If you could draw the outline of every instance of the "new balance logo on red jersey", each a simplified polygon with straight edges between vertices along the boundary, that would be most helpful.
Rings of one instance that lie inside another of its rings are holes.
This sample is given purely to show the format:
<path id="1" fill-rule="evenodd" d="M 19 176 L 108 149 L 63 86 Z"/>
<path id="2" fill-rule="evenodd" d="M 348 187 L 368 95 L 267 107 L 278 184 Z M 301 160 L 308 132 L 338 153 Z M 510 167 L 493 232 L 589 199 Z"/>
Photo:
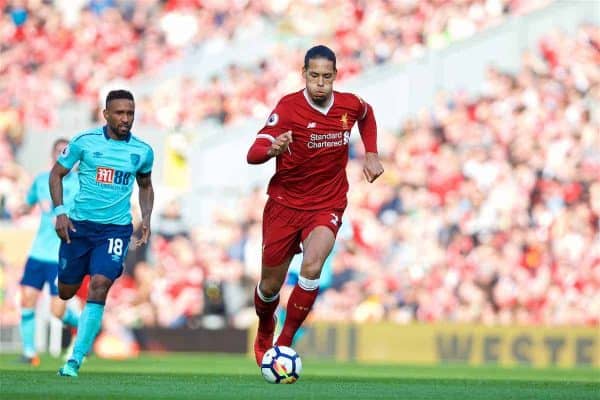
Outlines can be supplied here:
<path id="1" fill-rule="evenodd" d="M 307 130 L 308 129 L 316 128 L 316 122 L 309 122 L 307 126 Z"/>
<path id="2" fill-rule="evenodd" d="M 339 218 L 335 213 L 331 213 L 332 217 L 333 217 L 330 222 L 335 226 L 338 226 Z"/>

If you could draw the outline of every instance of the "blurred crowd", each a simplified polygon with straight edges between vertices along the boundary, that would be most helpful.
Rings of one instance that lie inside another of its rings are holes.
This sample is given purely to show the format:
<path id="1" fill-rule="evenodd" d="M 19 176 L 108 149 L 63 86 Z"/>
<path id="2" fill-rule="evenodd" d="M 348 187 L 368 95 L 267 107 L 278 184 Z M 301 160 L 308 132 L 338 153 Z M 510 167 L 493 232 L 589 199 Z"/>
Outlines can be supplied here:
<path id="1" fill-rule="evenodd" d="M 283 38 L 299 37 L 306 41 L 327 43 L 337 50 L 340 60 L 340 80 L 359 73 L 365 68 L 380 63 L 401 62 L 423 53 L 426 48 L 439 48 L 496 24 L 507 15 L 518 15 L 547 4 L 552 0 L 410 0 L 396 1 L 374 0 L 299 1 L 281 0 L 248 1 L 226 0 L 54 0 L 0 0 L 0 98 L 20 113 L 28 126 L 44 129 L 57 125 L 58 108 L 72 100 L 84 101 L 96 108 L 107 88 L 118 82 L 126 82 L 138 76 L 151 77 L 169 61 L 181 59 L 186 50 L 217 40 L 228 42 L 266 26 L 274 27 L 277 36 Z M 199 82 L 191 77 L 181 76 L 167 80 L 142 101 L 146 122 L 157 123 L 168 128 L 195 126 L 209 118 L 224 124 L 249 115 L 262 116 L 280 95 L 297 86 L 303 48 L 295 50 L 285 46 L 275 45 L 264 60 L 250 66 L 233 64 L 211 78 L 209 82 Z"/>
<path id="2" fill-rule="evenodd" d="M 311 319 L 335 321 L 393 321 L 398 323 L 444 321 L 507 324 L 592 325 L 600 324 L 600 69 L 600 28 L 586 25 L 572 38 L 555 31 L 542 39 L 537 50 L 523 55 L 523 68 L 515 76 L 490 68 L 483 96 L 470 98 L 460 93 L 441 94 L 433 108 L 405 123 L 400 133 L 380 136 L 381 157 L 385 160 L 386 174 L 376 184 L 367 184 L 362 176 L 361 143 L 353 144 L 348 170 L 350 183 L 349 205 L 333 258 L 327 263 L 323 288 Z M 244 327 L 255 319 L 251 294 L 260 271 L 262 205 L 266 198 L 262 187 L 241 200 L 235 209 L 216 211 L 212 225 L 188 227 L 175 200 L 159 215 L 149 255 L 131 260 L 130 276 L 117 282 L 110 305 L 112 318 L 131 325 L 187 326 L 231 324 Z"/>
<path id="3" fill-rule="evenodd" d="M 360 171 L 355 165 L 351 215 L 356 229 L 354 243 L 335 262 L 340 271 L 352 270 L 351 278 L 337 290 L 326 292 L 317 309 L 323 317 L 339 315 L 357 320 L 389 319 L 397 321 L 449 321 L 494 323 L 600 324 L 600 107 L 600 30 L 596 27 L 584 27 L 572 39 L 554 32 L 540 42 L 539 57 L 532 53 L 524 54 L 523 69 L 515 76 L 490 69 L 484 95 L 474 100 L 458 94 L 442 95 L 430 112 L 405 123 L 401 136 L 383 142 L 389 165 L 386 169 L 387 185 L 372 189 L 361 188 Z"/>
<path id="4" fill-rule="evenodd" d="M 571 38 L 554 31 L 543 38 L 536 49 L 523 55 L 523 67 L 515 76 L 490 67 L 482 96 L 473 98 L 461 93 L 441 93 L 429 110 L 405 122 L 400 132 L 380 133 L 380 150 L 387 173 L 375 184 L 366 183 L 362 175 L 362 143 L 352 144 L 348 173 L 350 182 L 349 205 L 333 257 L 326 264 L 327 279 L 310 318 L 334 321 L 445 321 L 511 324 L 591 325 L 600 323 L 600 65 L 600 28 L 585 25 Z M 0 0 L 4 10 L 0 24 L 0 73 L 11 78 L 0 85 L 0 120 L 0 200 L 15 196 L 15 181 L 24 187 L 28 180 L 12 160 L 22 137 L 23 124 L 31 108 L 44 108 L 47 101 L 60 101 L 78 96 L 96 98 L 95 75 L 87 68 L 106 54 L 80 51 L 93 36 L 122 58 L 134 60 L 132 74 L 146 73 L 169 57 L 175 57 L 183 39 L 169 39 L 161 25 L 145 24 L 154 13 L 171 13 L 184 8 L 198 19 L 206 12 L 218 35 L 232 37 L 236 23 L 228 23 L 222 2 L 200 2 L 207 7 L 189 11 L 196 1 L 136 1 L 75 1 L 67 4 L 82 4 L 74 21 L 69 7 L 50 7 L 44 1 L 12 2 L 25 10 L 26 17 Z M 125 275 L 115 283 L 107 304 L 106 323 L 107 327 L 247 326 L 255 320 L 251 294 L 260 272 L 262 206 L 266 199 L 263 188 L 257 188 L 233 209 L 216 210 L 211 226 L 188 226 L 176 199 L 157 213 L 150 248 L 130 250 Z M 280 30 L 336 40 L 342 76 L 350 76 L 375 63 L 401 61 L 429 46 L 437 46 L 483 28 L 508 12 L 522 12 L 543 2 L 497 0 L 433 1 L 347 2 L 343 14 L 332 10 L 342 2 L 231 2 L 238 23 L 249 9 L 259 19 L 285 12 L 297 16 L 280 25 Z M 281 91 L 300 87 L 295 70 L 302 54 L 279 48 L 273 63 L 262 62 L 256 70 L 232 66 L 208 85 L 182 80 L 187 98 L 180 100 L 208 109 L 177 111 L 175 122 L 203 120 L 209 113 L 223 123 L 231 118 L 223 102 L 237 103 L 251 93 L 270 106 Z M 22 266 L 1 261 L 0 322 L 17 322 L 16 292 Z M 326 9 L 340 26 L 311 20 L 309 11 L 318 3 Z M 342 29 L 350 21 L 361 21 L 366 31 Z M 28 88 L 18 85 L 32 85 L 31 90 L 59 91 L 51 96 L 32 95 Z M 106 61 L 102 80 L 119 77 Z M 413 22 L 390 26 L 390 14 Z M 393 52 L 363 42 L 374 38 Z M 202 40 L 208 33 L 200 30 L 188 42 Z M 252 114 L 252 108 L 237 104 L 240 113 Z M 113 45 L 115 38 L 125 40 L 130 46 Z M 37 42 L 18 38 L 29 34 L 41 41 Z M 156 99 L 145 99 L 142 107 L 151 107 Z M 374 54 L 362 54 L 355 49 L 368 49 Z M 324 25 L 337 27 L 322 33 Z M 76 56 L 80 64 L 66 61 Z M 63 43 L 58 51 L 51 43 Z M 9 206 L 3 218 L 11 218 Z"/>
<path id="5" fill-rule="evenodd" d="M 338 82 L 352 77 L 375 65 L 401 63 L 421 55 L 428 49 L 437 49 L 466 38 L 477 32 L 498 24 L 509 15 L 520 15 L 549 4 L 552 0 L 414 0 L 392 1 L 381 0 L 293 1 L 248 2 L 262 4 L 263 22 L 274 27 L 281 40 L 274 43 L 266 55 L 254 64 L 232 64 L 211 76 L 208 82 L 200 82 L 192 76 L 177 76 L 165 81 L 150 95 L 143 99 L 145 108 L 152 111 L 143 114 L 144 121 L 165 127 L 190 130 L 207 120 L 222 124 L 228 124 L 247 117 L 263 118 L 281 96 L 302 86 L 300 70 L 306 48 L 316 43 L 322 43 L 336 50 L 338 61 Z M 254 13 L 257 9 L 247 8 L 247 13 Z"/>
<path id="6" fill-rule="evenodd" d="M 16 162 L 15 156 L 22 143 L 25 130 L 22 116 L 16 108 L 9 105 L 6 98 L 0 95 L 0 222 L 11 218 L 10 207 L 22 200 L 23 193 L 27 190 L 26 186 L 29 182 L 29 178 L 24 168 Z"/>
<path id="7" fill-rule="evenodd" d="M 152 77 L 165 63 L 178 57 L 183 46 L 219 37 L 230 38 L 238 26 L 246 22 L 250 24 L 250 16 L 260 17 L 262 8 L 251 4 L 243 5 L 236 1 L 134 0 L 0 0 L 0 220 L 10 218 L 10 212 L 26 190 L 29 179 L 23 168 L 15 162 L 16 152 L 24 140 L 24 133 L 32 128 L 38 131 L 56 127 L 59 107 L 73 101 L 87 103 L 92 115 L 105 95 L 105 89 L 139 76 Z M 188 26 L 190 17 L 195 28 Z"/>
<path id="8" fill-rule="evenodd" d="M 0 97 L 5 98 L 24 115 L 28 125 L 44 128 L 53 126 L 56 122 L 58 107 L 71 100 L 86 101 L 94 108 L 102 96 L 104 88 L 116 81 L 121 82 L 140 76 L 150 77 L 169 61 L 180 57 L 183 48 L 216 38 L 231 39 L 239 26 L 252 26 L 253 20 L 262 18 L 264 6 L 259 2 L 180 0 L 58 0 L 54 1 L 32 0 L 0 0 L 0 74 L 2 78 Z"/>

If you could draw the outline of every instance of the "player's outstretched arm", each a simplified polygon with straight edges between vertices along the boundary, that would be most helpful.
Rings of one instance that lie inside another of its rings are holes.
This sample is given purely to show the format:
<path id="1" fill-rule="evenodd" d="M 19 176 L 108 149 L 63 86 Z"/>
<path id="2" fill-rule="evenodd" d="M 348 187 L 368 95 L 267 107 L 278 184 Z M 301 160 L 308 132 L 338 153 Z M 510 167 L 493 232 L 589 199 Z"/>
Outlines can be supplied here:
<path id="1" fill-rule="evenodd" d="M 154 200 L 154 192 L 151 177 L 151 173 L 146 174 L 138 174 L 136 178 L 139 188 L 139 202 L 142 215 L 142 224 L 141 228 L 142 230 L 141 237 L 136 242 L 136 246 L 142 245 L 147 243 L 151 233 L 150 226 Z"/>
<path id="2" fill-rule="evenodd" d="M 51 170 L 49 180 L 50 192 L 54 208 L 54 212 L 56 216 L 55 230 L 60 238 L 70 244 L 69 231 L 76 231 L 70 219 L 68 218 L 67 211 L 63 203 L 63 190 L 62 179 L 69 173 L 70 169 L 68 169 L 56 162 Z"/>

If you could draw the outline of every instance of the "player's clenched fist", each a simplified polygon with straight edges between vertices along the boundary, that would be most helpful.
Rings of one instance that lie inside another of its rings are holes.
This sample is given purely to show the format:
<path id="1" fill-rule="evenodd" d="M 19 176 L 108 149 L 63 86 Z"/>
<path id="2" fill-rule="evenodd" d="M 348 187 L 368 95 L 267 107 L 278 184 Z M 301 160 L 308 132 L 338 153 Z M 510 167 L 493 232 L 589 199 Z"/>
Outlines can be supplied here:
<path id="1" fill-rule="evenodd" d="M 268 156 L 272 157 L 280 156 L 279 155 L 288 150 L 289 145 L 292 141 L 292 131 L 290 130 L 278 136 L 272 144 L 268 151 Z"/>
<path id="2" fill-rule="evenodd" d="M 365 156 L 365 161 L 363 169 L 363 173 L 365 176 L 368 182 L 372 182 L 376 180 L 384 171 L 383 165 L 381 163 L 378 157 L 377 153 L 373 153 L 367 152 Z"/>

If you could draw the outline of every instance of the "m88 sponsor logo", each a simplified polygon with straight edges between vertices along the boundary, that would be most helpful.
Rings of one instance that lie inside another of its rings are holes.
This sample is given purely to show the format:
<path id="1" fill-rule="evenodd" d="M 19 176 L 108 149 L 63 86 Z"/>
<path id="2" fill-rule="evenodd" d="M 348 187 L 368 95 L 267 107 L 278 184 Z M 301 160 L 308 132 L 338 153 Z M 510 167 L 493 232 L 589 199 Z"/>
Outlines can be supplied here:
<path id="1" fill-rule="evenodd" d="M 107 167 L 96 167 L 96 182 L 103 184 L 112 184 L 127 185 L 130 183 L 131 173 L 122 171 Z"/>

